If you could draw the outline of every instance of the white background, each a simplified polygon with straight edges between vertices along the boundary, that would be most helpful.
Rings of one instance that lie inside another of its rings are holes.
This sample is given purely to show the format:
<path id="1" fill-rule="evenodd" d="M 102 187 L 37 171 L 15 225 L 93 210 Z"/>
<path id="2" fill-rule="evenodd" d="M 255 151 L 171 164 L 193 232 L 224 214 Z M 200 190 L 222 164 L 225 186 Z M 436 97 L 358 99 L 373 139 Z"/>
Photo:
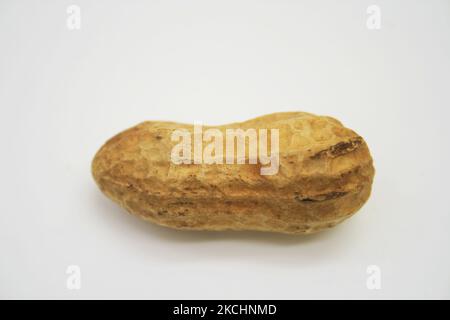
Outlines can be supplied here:
<path id="1" fill-rule="evenodd" d="M 450 1 L 436 1 L 286 1 L 265 0 L 189 1 L 0 1 L 0 141 L 1 145 L 0 222 L 0 298 L 266 298 L 450 298 L 449 128 L 450 86 Z M 91 177 L 90 163 L 97 149 L 113 134 L 144 120 L 200 121 L 210 125 L 239 121 L 272 112 L 298 110 L 336 117 L 363 136 L 371 148 L 377 170 L 372 197 L 357 215 L 331 231 L 304 237 L 249 232 L 233 233 L 180 232 L 153 225 L 128 215 L 100 193 Z M 373 264 L 381 268 L 381 290 L 366 289 L 366 267 Z M 66 8 L 73 3 L 81 8 L 81 30 L 68 30 Z M 366 8 L 374 3 L 381 8 L 381 30 L 368 30 Z M 78 265 L 81 269 L 81 290 L 67 290 L 67 266 Z"/>

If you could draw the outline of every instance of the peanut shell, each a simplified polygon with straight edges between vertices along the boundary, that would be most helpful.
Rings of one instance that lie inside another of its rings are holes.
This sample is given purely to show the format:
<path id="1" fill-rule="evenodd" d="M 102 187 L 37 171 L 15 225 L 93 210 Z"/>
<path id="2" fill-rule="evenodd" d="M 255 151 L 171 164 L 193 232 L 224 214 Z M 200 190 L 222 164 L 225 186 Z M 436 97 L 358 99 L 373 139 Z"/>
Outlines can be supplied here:
<path id="1" fill-rule="evenodd" d="M 171 151 L 175 144 L 170 138 L 175 129 L 185 129 L 193 133 L 193 125 L 170 122 L 146 121 L 118 134 L 105 143 L 97 153 L 92 163 L 92 175 L 103 193 L 130 213 L 160 225 L 177 229 L 198 230 L 252 230 L 276 232 L 291 234 L 308 234 L 332 227 L 354 214 L 369 198 L 374 175 L 373 162 L 367 145 L 363 138 L 333 118 L 301 112 L 287 112 L 271 114 L 239 123 L 210 127 L 204 125 L 203 129 L 216 128 L 225 134 L 225 129 L 236 128 L 263 128 L 279 130 L 279 168 L 276 175 L 261 175 L 262 164 L 174 164 L 171 160 Z"/>

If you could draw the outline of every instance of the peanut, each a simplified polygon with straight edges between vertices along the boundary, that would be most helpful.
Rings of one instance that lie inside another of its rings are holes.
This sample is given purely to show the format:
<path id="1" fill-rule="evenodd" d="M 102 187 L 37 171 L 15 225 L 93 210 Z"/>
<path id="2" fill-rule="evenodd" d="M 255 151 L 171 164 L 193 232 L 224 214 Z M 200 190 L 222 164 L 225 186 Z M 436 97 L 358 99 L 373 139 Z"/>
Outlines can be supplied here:
<path id="1" fill-rule="evenodd" d="M 227 129 L 257 129 L 266 129 L 270 132 L 279 131 L 278 167 L 274 174 L 261 174 L 270 164 L 263 164 L 260 158 L 252 158 L 248 150 L 250 142 L 245 140 L 247 150 L 240 164 L 230 162 L 216 150 L 215 161 L 207 163 L 201 159 L 203 154 L 196 148 L 194 135 L 188 146 L 198 154 L 177 163 L 171 159 L 176 144 L 173 140 L 173 131 L 180 130 L 194 132 L 192 125 L 169 122 L 146 121 L 120 133 L 105 143 L 97 153 L 92 163 L 92 173 L 99 188 L 111 199 L 133 214 L 160 225 L 179 229 L 202 230 L 249 230 L 268 231 L 295 234 L 313 233 L 334 226 L 354 214 L 369 198 L 374 175 L 374 169 L 370 152 L 363 138 L 333 118 L 301 112 L 287 112 L 267 115 L 243 122 L 214 127 L 225 136 Z M 268 135 L 268 147 L 274 149 L 275 145 Z M 239 152 L 235 149 L 232 155 L 236 156 Z M 204 131 L 213 128 L 205 126 Z M 224 149 L 227 142 L 223 141 Z"/>

